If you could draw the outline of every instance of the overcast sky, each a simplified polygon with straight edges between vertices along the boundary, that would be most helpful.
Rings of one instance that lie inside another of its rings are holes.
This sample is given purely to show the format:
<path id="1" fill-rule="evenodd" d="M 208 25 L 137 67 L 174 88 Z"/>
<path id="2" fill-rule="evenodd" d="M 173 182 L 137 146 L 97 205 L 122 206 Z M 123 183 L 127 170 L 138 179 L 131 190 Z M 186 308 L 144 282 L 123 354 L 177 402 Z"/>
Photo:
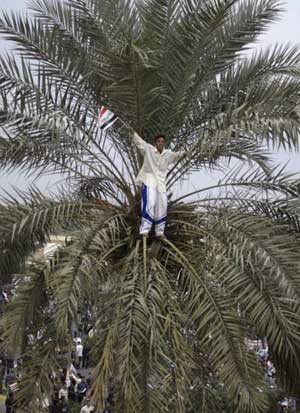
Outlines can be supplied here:
<path id="1" fill-rule="evenodd" d="M 285 11 L 282 16 L 280 21 L 274 24 L 266 34 L 261 37 L 261 41 L 255 45 L 255 48 L 259 48 L 278 43 L 288 43 L 292 45 L 300 44 L 300 0 L 287 0 L 284 2 Z M 8 189 L 12 185 L 25 189 L 29 180 L 21 176 L 14 173 L 9 175 L 0 172 L 0 187 Z M 28 0 L 0 0 L 0 9 L 7 10 L 14 10 L 25 11 L 29 2 Z M 284 153 L 280 153 L 277 157 L 283 164 L 289 162 L 289 169 L 293 171 L 300 171 L 299 156 Z M 42 189 L 51 188 L 53 184 L 53 179 L 46 178 L 41 181 L 40 180 L 39 185 Z M 0 38 L 0 52 L 7 46 Z M 210 180 L 206 174 L 206 180 Z"/>

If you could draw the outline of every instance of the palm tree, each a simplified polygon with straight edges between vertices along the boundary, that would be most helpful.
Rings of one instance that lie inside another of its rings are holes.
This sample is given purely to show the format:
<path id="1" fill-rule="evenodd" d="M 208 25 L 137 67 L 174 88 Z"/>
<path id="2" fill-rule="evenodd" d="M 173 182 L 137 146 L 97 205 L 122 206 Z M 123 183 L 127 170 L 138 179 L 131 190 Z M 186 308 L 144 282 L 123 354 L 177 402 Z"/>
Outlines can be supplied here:
<path id="1" fill-rule="evenodd" d="M 29 179 L 46 174 L 63 174 L 66 184 L 51 195 L 44 195 L 32 185 L 26 193 L 19 191 L 2 199 L 0 208 L 1 240 L 0 272 L 2 279 L 13 274 L 17 283 L 14 299 L 7 307 L 1 324 L 3 347 L 23 357 L 18 388 L 18 402 L 37 412 L 41 400 L 53 392 L 53 378 L 62 364 L 70 361 L 72 342 L 71 331 L 80 314 L 89 309 L 96 321 L 92 341 L 94 363 L 92 396 L 99 406 L 104 406 L 109 382 L 114 382 L 115 412 L 221 412 L 219 397 L 221 388 L 230 412 L 267 412 L 274 400 L 265 383 L 264 373 L 247 344 L 252 331 L 266 338 L 276 367 L 278 384 L 289 394 L 296 394 L 300 384 L 300 299 L 299 182 L 272 163 L 270 151 L 274 149 L 298 150 L 300 53 L 297 48 L 278 46 L 249 55 L 245 52 L 280 14 L 281 6 L 278 0 L 67 0 L 31 0 L 32 16 L 2 13 L 0 28 L 3 37 L 14 43 L 16 54 L 3 54 L 0 59 L 0 165 L 3 170 L 23 171 Z M 120 120 L 106 135 L 97 129 L 97 115 L 101 105 L 106 105 L 148 141 L 158 132 L 168 135 L 170 148 L 178 150 L 194 148 L 168 174 L 169 205 L 166 243 L 150 245 L 139 239 L 139 191 L 133 180 L 142 162 Z M 237 167 L 216 185 L 208 187 L 198 184 L 192 193 L 182 193 L 179 186 L 187 179 L 201 180 L 203 169 L 218 170 L 226 162 Z M 47 261 L 31 257 L 55 232 L 66 236 L 66 243 Z"/>

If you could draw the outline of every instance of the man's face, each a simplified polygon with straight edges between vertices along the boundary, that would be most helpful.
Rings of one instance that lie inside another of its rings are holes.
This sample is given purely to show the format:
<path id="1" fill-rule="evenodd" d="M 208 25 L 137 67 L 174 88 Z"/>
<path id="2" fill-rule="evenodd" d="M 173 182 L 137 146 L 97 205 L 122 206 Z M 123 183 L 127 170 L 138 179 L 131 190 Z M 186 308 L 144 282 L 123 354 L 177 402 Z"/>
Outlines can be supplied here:
<path id="1" fill-rule="evenodd" d="M 155 141 L 155 146 L 160 153 L 164 150 L 165 146 L 165 139 L 162 137 L 158 137 Z"/>

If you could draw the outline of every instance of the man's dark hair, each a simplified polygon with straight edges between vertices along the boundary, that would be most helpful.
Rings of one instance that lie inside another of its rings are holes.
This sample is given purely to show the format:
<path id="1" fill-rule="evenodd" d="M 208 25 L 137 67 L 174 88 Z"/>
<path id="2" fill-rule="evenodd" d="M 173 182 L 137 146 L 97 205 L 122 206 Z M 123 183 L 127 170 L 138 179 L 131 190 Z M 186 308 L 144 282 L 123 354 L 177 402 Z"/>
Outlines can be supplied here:
<path id="1" fill-rule="evenodd" d="M 166 142 L 166 136 L 163 134 L 159 134 L 154 137 L 154 142 L 156 142 L 159 138 L 163 138 Z"/>

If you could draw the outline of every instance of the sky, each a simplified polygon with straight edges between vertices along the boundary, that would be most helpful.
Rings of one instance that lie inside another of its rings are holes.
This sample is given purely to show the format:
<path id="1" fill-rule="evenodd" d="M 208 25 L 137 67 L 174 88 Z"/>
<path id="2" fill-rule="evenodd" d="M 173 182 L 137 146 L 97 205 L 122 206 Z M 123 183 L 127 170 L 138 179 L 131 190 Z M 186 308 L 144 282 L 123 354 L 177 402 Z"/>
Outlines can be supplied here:
<path id="1" fill-rule="evenodd" d="M 292 45 L 300 44 L 300 0 L 286 0 L 284 3 L 284 12 L 281 17 L 281 20 L 271 26 L 268 32 L 262 36 L 259 42 L 254 45 L 254 49 L 258 49 L 278 43 L 288 43 Z M 0 195 L 3 190 L 11 191 L 11 185 L 25 190 L 31 179 L 21 174 L 16 173 L 8 174 L 0 171 Z M 299 155 L 280 152 L 273 157 L 282 164 L 288 163 L 287 168 L 293 172 L 300 171 Z M 5 10 L 12 10 L 24 12 L 26 11 L 29 0 L 0 0 L 0 9 Z M 53 189 L 57 180 L 61 180 L 61 178 L 50 177 L 40 179 L 37 183 L 40 188 L 44 191 Z M 211 184 L 217 179 L 204 172 L 204 180 Z M 0 54 L 8 45 L 0 38 Z M 191 183 L 193 187 L 195 183 Z"/>

